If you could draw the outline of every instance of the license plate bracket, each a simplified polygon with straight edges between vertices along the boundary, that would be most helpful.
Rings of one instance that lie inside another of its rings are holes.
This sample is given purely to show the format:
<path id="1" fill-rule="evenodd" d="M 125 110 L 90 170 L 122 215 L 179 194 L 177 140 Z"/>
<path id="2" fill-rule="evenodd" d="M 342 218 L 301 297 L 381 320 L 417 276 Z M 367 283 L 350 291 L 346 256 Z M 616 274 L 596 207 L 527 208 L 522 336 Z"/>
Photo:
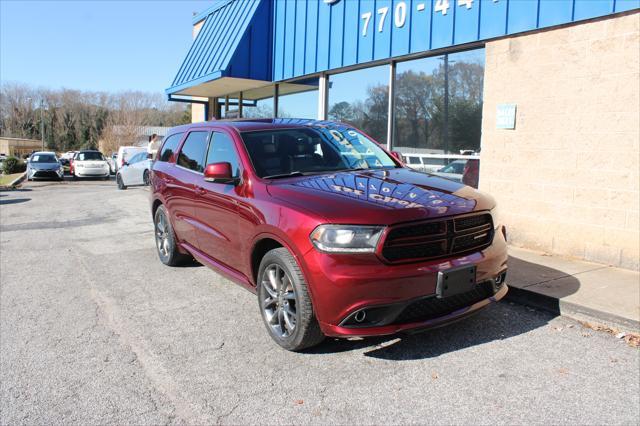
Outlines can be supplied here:
<path id="1" fill-rule="evenodd" d="M 437 277 L 436 296 L 439 298 L 444 298 L 473 290 L 476 284 L 476 265 L 466 265 L 465 266 L 449 269 L 445 271 L 439 271 Z"/>

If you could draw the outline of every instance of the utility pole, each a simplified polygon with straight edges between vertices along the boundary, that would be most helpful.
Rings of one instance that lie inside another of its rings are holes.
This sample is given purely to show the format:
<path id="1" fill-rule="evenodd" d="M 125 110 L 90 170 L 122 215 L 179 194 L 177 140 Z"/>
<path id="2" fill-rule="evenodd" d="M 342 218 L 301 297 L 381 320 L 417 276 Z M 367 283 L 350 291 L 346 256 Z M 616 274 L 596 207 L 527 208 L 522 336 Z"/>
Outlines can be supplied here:
<path id="1" fill-rule="evenodd" d="M 45 149 L 44 130 L 44 114 L 43 116 L 44 103 L 43 99 L 40 100 L 41 118 L 41 135 L 42 147 L 42 151 L 46 150 Z"/>

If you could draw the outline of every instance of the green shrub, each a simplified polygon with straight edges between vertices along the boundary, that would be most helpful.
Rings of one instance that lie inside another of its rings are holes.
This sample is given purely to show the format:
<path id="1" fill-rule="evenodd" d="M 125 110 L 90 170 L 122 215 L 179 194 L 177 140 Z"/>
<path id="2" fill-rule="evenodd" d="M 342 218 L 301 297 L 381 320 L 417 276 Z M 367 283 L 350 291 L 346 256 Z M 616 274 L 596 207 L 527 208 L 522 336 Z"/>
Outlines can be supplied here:
<path id="1" fill-rule="evenodd" d="M 11 174 L 24 172 L 26 169 L 26 163 L 15 157 L 8 157 L 3 163 L 3 170 L 5 174 Z"/>

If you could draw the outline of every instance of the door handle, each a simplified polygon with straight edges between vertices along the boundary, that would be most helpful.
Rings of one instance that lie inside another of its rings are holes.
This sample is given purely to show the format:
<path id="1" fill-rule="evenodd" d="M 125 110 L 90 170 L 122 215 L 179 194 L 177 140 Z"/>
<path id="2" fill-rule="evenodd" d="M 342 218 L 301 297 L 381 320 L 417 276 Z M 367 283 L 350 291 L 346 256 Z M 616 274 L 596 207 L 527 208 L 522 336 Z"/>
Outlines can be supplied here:
<path id="1" fill-rule="evenodd" d="M 195 188 L 195 192 L 199 195 L 204 195 L 206 194 L 206 190 L 203 188 L 199 186 L 196 186 Z"/>

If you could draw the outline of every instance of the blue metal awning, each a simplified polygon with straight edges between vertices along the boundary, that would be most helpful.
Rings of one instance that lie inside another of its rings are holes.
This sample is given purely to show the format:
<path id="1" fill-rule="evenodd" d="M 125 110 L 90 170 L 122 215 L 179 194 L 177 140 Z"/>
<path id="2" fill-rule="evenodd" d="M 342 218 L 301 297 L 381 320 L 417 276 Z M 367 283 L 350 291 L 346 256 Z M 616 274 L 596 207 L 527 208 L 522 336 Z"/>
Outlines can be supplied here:
<path id="1" fill-rule="evenodd" d="M 269 0 L 247 0 L 239 1 L 227 0 L 219 3 L 213 8 L 209 10 L 204 22 L 171 85 L 165 92 L 170 95 L 184 95 L 209 97 L 220 96 L 266 84 L 271 81 L 271 42 L 270 31 L 271 9 Z"/>

